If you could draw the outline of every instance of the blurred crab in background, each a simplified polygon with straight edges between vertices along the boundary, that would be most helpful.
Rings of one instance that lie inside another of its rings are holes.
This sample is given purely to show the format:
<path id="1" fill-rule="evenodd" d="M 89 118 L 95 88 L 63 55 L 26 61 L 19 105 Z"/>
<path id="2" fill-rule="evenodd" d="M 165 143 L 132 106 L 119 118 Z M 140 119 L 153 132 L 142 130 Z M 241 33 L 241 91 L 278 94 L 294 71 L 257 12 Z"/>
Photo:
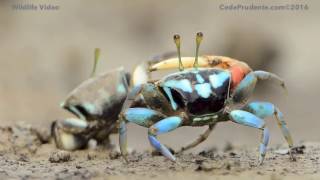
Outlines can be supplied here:
<path id="1" fill-rule="evenodd" d="M 70 118 L 54 121 L 51 126 L 51 133 L 58 148 L 68 150 L 72 150 L 81 149 L 87 147 L 89 140 L 96 140 L 93 142 L 103 143 L 110 146 L 109 137 L 110 133 L 116 133 L 116 122 L 124 101 L 130 88 L 130 84 L 136 85 L 147 82 L 150 75 L 148 71 L 148 67 L 157 62 L 159 58 L 171 55 L 169 53 L 156 57 L 151 60 L 142 63 L 137 66 L 131 75 L 122 68 L 122 67 L 99 75 L 95 75 L 97 65 L 100 53 L 100 49 L 96 49 L 95 52 L 94 64 L 91 77 L 83 82 L 70 93 L 65 100 L 61 103 L 61 107 L 74 114 L 78 118 Z"/>
<path id="2" fill-rule="evenodd" d="M 290 148 L 289 152 L 292 159 L 294 159 L 291 152 L 293 145 L 292 138 L 283 117 L 283 115 L 277 107 L 271 103 L 258 101 L 246 103 L 253 92 L 258 81 L 267 80 L 272 80 L 276 82 L 285 89 L 285 85 L 284 81 L 274 74 L 264 71 L 253 71 L 246 63 L 231 58 L 220 56 L 202 56 L 198 57 L 199 47 L 203 37 L 203 33 L 197 33 L 196 40 L 196 53 L 195 57 L 181 57 L 180 52 L 180 35 L 174 35 L 174 41 L 177 47 L 178 57 L 165 60 L 150 66 L 150 71 L 154 71 L 166 69 L 179 68 L 179 72 L 173 73 L 163 77 L 159 80 L 154 80 L 134 86 L 129 92 L 125 101 L 119 117 L 119 142 L 122 155 L 127 162 L 127 134 L 126 123 L 131 122 L 144 127 L 148 128 L 148 139 L 153 148 L 170 160 L 175 161 L 174 155 L 157 139 L 157 135 L 169 132 L 183 126 L 208 126 L 208 129 L 197 139 L 193 142 L 181 148 L 180 153 L 196 146 L 205 140 L 218 122 L 229 121 L 261 130 L 262 134 L 259 150 L 259 164 L 263 164 L 269 140 L 269 131 L 263 119 L 269 116 L 274 116 Z"/>

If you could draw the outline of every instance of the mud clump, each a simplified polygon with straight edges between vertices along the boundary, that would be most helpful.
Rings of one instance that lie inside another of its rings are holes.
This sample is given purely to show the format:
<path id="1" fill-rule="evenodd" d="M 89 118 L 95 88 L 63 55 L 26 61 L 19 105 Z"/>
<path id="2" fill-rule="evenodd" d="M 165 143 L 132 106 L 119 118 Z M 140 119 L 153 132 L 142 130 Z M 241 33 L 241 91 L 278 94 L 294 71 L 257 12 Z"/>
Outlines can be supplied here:
<path id="1" fill-rule="evenodd" d="M 304 145 L 299 145 L 301 146 L 296 146 L 291 149 L 291 153 L 294 155 L 304 154 L 306 149 L 306 146 Z M 279 149 L 274 152 L 281 155 L 285 155 L 290 154 L 289 149 Z"/>
<path id="2" fill-rule="evenodd" d="M 117 151 L 111 151 L 109 154 L 109 158 L 112 160 L 119 159 L 121 157 L 121 153 Z"/>
<path id="3" fill-rule="evenodd" d="M 200 154 L 200 156 L 212 159 L 216 158 L 215 157 L 216 152 L 217 154 L 217 148 L 216 147 L 212 147 L 207 150 L 204 150 L 198 153 L 199 156 Z"/>
<path id="4" fill-rule="evenodd" d="M 197 168 L 196 167 L 195 171 L 207 171 L 205 172 L 212 171 L 214 169 L 213 165 L 208 163 L 202 163 L 200 164 L 199 164 Z"/>
<path id="5" fill-rule="evenodd" d="M 233 150 L 234 148 L 234 146 L 229 142 L 227 142 L 223 150 L 224 152 L 228 152 Z"/>
<path id="6" fill-rule="evenodd" d="M 34 128 L 29 125 L 26 125 L 22 123 L 20 124 L 9 127 L 0 127 L 0 133 L 2 137 L 0 140 L 0 151 L 6 152 L 7 151 L 11 151 L 17 154 L 36 153 L 38 148 L 43 144 L 47 144 L 50 140 L 50 134 L 48 130 L 44 129 L 40 129 Z"/>
<path id="7" fill-rule="evenodd" d="M 306 148 L 306 146 L 304 145 L 300 145 L 302 146 L 297 146 L 292 148 L 292 153 L 295 154 L 304 154 L 304 152 Z"/>
<path id="8" fill-rule="evenodd" d="M 71 156 L 70 152 L 61 150 L 57 151 L 56 151 L 52 153 L 51 154 L 49 158 L 49 161 L 52 163 L 58 163 L 67 162 L 71 160 Z"/>

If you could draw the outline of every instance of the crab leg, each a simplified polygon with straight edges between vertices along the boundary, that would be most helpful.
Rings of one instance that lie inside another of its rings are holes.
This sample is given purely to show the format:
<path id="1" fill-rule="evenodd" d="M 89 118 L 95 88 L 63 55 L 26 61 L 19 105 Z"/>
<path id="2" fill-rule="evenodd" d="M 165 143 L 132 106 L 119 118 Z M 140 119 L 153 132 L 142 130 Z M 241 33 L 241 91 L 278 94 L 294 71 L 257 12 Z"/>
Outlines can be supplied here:
<path id="1" fill-rule="evenodd" d="M 122 157 L 126 160 L 124 161 L 128 162 L 127 155 L 128 154 L 127 149 L 127 130 L 125 121 L 121 120 L 123 121 L 120 121 L 119 128 L 119 140 L 120 150 Z"/>
<path id="2" fill-rule="evenodd" d="M 122 155 L 127 162 L 128 162 L 127 157 L 127 135 L 126 122 L 131 122 L 141 126 L 149 128 L 150 126 L 161 119 L 162 119 L 166 116 L 164 116 L 158 112 L 147 108 L 129 108 L 120 114 L 119 118 L 120 118 L 119 136 L 119 140 L 120 150 Z"/>
<path id="3" fill-rule="evenodd" d="M 181 125 L 182 121 L 183 120 L 179 117 L 177 116 L 173 116 L 164 119 L 151 126 L 148 131 L 148 137 L 151 145 L 158 151 L 162 153 L 162 155 L 163 155 L 172 161 L 175 161 L 175 157 L 172 154 L 168 149 L 167 147 L 160 143 L 156 137 L 157 135 L 169 132 L 177 128 Z"/>
<path id="4" fill-rule="evenodd" d="M 255 71 L 253 72 L 259 80 L 272 80 L 279 84 L 286 92 L 286 89 L 285 82 L 278 76 L 272 73 L 264 71 L 258 70 L 259 71 Z"/>
<path id="5" fill-rule="evenodd" d="M 262 136 L 260 144 L 259 157 L 259 164 L 260 166 L 263 162 L 265 157 L 267 147 L 269 140 L 269 132 L 268 128 L 265 127 L 265 122 L 257 116 L 249 112 L 248 112 L 241 110 L 234 110 L 230 112 L 229 116 L 232 121 L 237 123 L 243 125 L 255 128 L 262 130 Z"/>
<path id="6" fill-rule="evenodd" d="M 184 151 L 188 150 L 195 147 L 201 143 L 202 142 L 206 140 L 209 136 L 214 128 L 216 124 L 211 124 L 213 125 L 209 125 L 208 129 L 203 133 L 196 139 L 191 143 L 187 145 L 182 147 L 179 152 L 180 153 Z"/>
<path id="7" fill-rule="evenodd" d="M 245 77 L 239 84 L 236 88 L 231 96 L 232 96 L 233 100 L 233 102 L 238 103 L 244 103 L 250 96 L 253 92 L 255 87 L 258 80 L 274 80 L 279 83 L 279 85 L 286 89 L 284 81 L 277 76 L 277 75 L 264 71 L 253 71 L 255 72 L 251 72 L 245 76 Z"/>
<path id="8" fill-rule="evenodd" d="M 290 133 L 285 121 L 284 120 L 283 115 L 280 110 L 271 103 L 267 102 L 251 102 L 244 107 L 243 110 L 250 112 L 261 118 L 263 118 L 274 115 L 278 125 L 280 128 L 284 137 L 286 140 L 288 144 L 290 149 L 289 152 L 292 160 L 296 159 L 292 156 L 291 150 L 293 146 L 293 141 Z"/>

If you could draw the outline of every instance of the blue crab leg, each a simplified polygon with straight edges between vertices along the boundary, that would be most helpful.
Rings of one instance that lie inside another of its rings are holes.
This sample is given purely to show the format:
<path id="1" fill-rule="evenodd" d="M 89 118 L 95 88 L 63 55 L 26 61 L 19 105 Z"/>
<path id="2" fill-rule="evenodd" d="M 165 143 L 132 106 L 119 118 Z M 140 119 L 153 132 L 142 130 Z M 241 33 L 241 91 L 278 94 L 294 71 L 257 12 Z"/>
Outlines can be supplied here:
<path id="1" fill-rule="evenodd" d="M 278 125 L 280 128 L 284 137 L 286 140 L 289 146 L 290 150 L 289 152 L 292 159 L 294 159 L 293 154 L 292 156 L 291 150 L 293 146 L 293 141 L 290 133 L 285 121 L 284 120 L 283 115 L 280 110 L 271 103 L 267 102 L 252 102 L 243 107 L 243 110 L 250 112 L 261 118 L 263 118 L 274 115 Z"/>
<path id="2" fill-rule="evenodd" d="M 261 140 L 260 144 L 259 160 L 259 164 L 260 166 L 263 162 L 265 157 L 267 147 L 269 140 L 269 132 L 268 128 L 265 127 L 265 122 L 257 116 L 249 112 L 248 112 L 241 110 L 234 110 L 230 112 L 229 116 L 232 121 L 243 125 L 259 129 L 263 131 Z"/>
<path id="3" fill-rule="evenodd" d="M 181 125 L 182 121 L 183 120 L 179 117 L 177 116 L 173 116 L 164 119 L 151 126 L 148 131 L 148 137 L 151 145 L 158 151 L 162 153 L 162 155 L 163 155 L 172 161 L 175 161 L 175 157 L 172 154 L 168 149 L 167 147 L 160 143 L 156 137 L 157 135 L 169 132 L 177 128 Z"/>
<path id="4" fill-rule="evenodd" d="M 255 87 L 258 80 L 271 80 L 275 81 L 282 87 L 286 90 L 284 81 L 276 75 L 269 72 L 263 71 L 253 71 L 255 72 L 251 72 L 245 76 L 245 78 L 241 81 L 232 94 L 233 102 L 238 103 L 242 103 L 246 101 L 253 92 Z"/>
<path id="5" fill-rule="evenodd" d="M 182 152 L 190 149 L 197 146 L 198 145 L 202 142 L 206 140 L 209 136 L 214 128 L 216 124 L 212 124 L 210 125 L 209 126 L 207 130 L 206 128 L 206 131 L 202 133 L 199 137 L 189 144 L 185 146 L 182 147 L 178 153 L 181 153 Z"/>
<path id="6" fill-rule="evenodd" d="M 127 155 L 128 154 L 127 149 L 127 130 L 125 121 L 121 120 L 120 119 L 119 130 L 119 142 L 121 155 L 122 155 L 126 162 L 128 162 Z"/>
<path id="7" fill-rule="evenodd" d="M 129 108 L 120 114 L 120 116 L 119 139 L 120 150 L 122 155 L 127 162 L 128 162 L 127 157 L 127 135 L 126 122 L 131 122 L 141 126 L 149 128 L 150 126 L 161 119 L 163 119 L 165 116 L 158 112 L 147 108 Z"/>

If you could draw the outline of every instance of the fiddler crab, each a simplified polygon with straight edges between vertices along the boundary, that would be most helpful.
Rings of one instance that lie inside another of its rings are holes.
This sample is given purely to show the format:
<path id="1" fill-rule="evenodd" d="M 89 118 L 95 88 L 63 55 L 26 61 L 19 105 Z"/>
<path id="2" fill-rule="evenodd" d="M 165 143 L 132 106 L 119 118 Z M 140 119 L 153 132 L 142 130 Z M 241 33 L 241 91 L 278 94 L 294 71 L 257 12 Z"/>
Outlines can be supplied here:
<path id="1" fill-rule="evenodd" d="M 263 163 L 266 153 L 267 147 L 269 140 L 269 131 L 263 119 L 269 116 L 274 116 L 290 148 L 289 152 L 292 159 L 294 158 L 291 152 L 293 145 L 293 141 L 282 114 L 278 108 L 271 103 L 258 101 L 247 103 L 248 99 L 253 92 L 258 81 L 265 80 L 273 80 L 285 89 L 285 85 L 284 81 L 274 74 L 264 71 L 253 71 L 246 63 L 231 58 L 220 56 L 198 56 L 200 44 L 204 35 L 200 32 L 196 36 L 196 52 L 195 57 L 181 57 L 180 52 L 180 35 L 174 35 L 174 39 L 177 49 L 178 58 L 167 59 L 155 64 L 151 65 L 150 71 L 179 68 L 179 72 L 173 73 L 163 77 L 159 80 L 154 80 L 134 86 L 128 93 L 119 116 L 119 138 L 120 150 L 124 159 L 128 162 L 127 141 L 127 131 L 126 124 L 129 122 L 148 128 L 148 138 L 152 147 L 164 156 L 172 161 L 176 160 L 175 156 L 157 138 L 157 136 L 174 130 L 183 126 L 208 126 L 208 129 L 193 142 L 181 148 L 180 153 L 196 146 L 205 140 L 218 122 L 231 121 L 241 125 L 247 126 L 261 130 L 262 135 L 259 148 L 259 164 Z"/>
<path id="2" fill-rule="evenodd" d="M 264 123 L 263 118 L 274 115 L 290 148 L 294 147 L 292 139 L 281 112 L 273 104 L 266 102 L 253 102 L 245 104 L 252 93 L 258 80 L 274 80 L 285 89 L 284 82 L 277 76 L 271 73 L 263 71 L 253 71 L 246 63 L 224 56 L 198 56 L 202 33 L 198 33 L 196 39 L 196 57 L 180 57 L 180 36 L 175 34 L 174 39 L 178 52 L 178 58 L 168 58 L 172 54 L 166 54 L 145 62 L 137 66 L 131 75 L 121 68 L 95 76 L 95 72 L 99 56 L 100 50 L 96 48 L 93 71 L 91 77 L 82 83 L 70 93 L 61 106 L 77 116 L 77 118 L 69 118 L 52 122 L 51 131 L 58 148 L 69 150 L 74 150 L 86 147 L 90 139 L 94 139 L 100 142 L 109 141 L 109 134 L 117 132 L 118 126 L 117 120 L 119 119 L 120 151 L 127 162 L 126 137 L 126 122 L 132 122 L 148 128 L 148 137 L 152 146 L 166 157 L 174 162 L 175 158 L 168 149 L 157 140 L 156 136 L 173 130 L 182 126 L 208 126 L 207 130 L 195 141 L 181 148 L 180 153 L 196 146 L 205 140 L 218 122 L 230 120 L 237 123 L 263 130 L 260 148 L 259 164 L 263 163 L 269 138 L 269 132 Z M 171 74 L 159 80 L 151 80 L 151 71 L 179 68 L 180 72 Z M 236 105 L 243 105 L 239 108 L 232 110 Z M 295 159 L 290 151 L 291 159 Z"/>

